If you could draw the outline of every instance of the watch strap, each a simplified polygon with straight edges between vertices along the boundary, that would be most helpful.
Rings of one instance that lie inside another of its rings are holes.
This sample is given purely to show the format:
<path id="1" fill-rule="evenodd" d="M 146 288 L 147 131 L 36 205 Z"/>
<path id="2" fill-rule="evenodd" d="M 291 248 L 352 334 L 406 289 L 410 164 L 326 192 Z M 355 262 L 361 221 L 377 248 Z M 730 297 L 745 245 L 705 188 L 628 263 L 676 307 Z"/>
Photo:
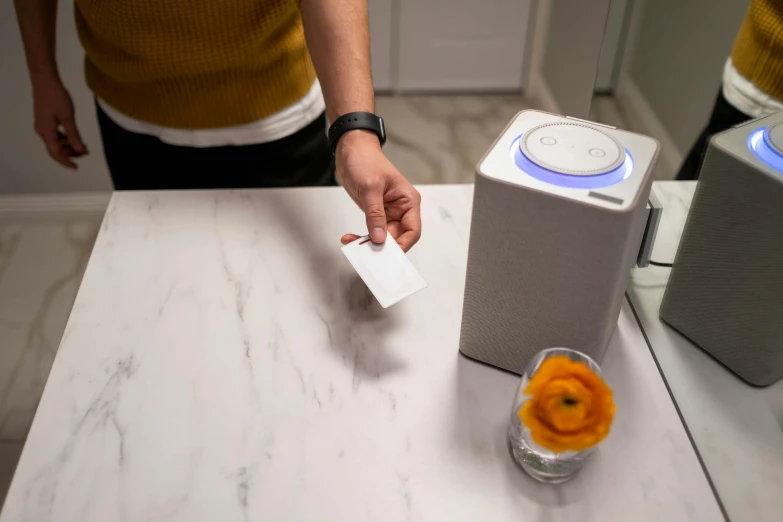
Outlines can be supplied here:
<path id="1" fill-rule="evenodd" d="M 352 112 L 341 116 L 335 120 L 329 128 L 328 133 L 328 137 L 333 154 L 340 139 L 347 131 L 359 129 L 373 131 L 377 136 L 382 147 L 386 140 L 385 129 L 383 119 L 369 112 Z"/>

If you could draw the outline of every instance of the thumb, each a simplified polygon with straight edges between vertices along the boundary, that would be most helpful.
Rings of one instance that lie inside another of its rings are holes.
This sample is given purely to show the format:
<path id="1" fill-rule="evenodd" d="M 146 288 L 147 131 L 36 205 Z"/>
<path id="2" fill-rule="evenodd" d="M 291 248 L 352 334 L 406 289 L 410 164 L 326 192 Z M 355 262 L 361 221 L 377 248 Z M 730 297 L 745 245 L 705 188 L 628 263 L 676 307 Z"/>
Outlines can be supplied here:
<path id="1" fill-rule="evenodd" d="M 66 136 L 68 140 L 68 143 L 73 150 L 78 153 L 82 153 L 86 152 L 86 148 L 82 141 L 74 120 L 74 116 L 71 114 L 61 119 L 61 123 L 65 131 Z"/>
<path id="2" fill-rule="evenodd" d="M 380 183 L 373 183 L 363 195 L 361 199 L 362 207 L 366 217 L 366 221 L 371 240 L 375 243 L 382 243 L 386 240 L 387 224 L 386 215 L 384 210 L 383 197 L 383 185 Z"/>

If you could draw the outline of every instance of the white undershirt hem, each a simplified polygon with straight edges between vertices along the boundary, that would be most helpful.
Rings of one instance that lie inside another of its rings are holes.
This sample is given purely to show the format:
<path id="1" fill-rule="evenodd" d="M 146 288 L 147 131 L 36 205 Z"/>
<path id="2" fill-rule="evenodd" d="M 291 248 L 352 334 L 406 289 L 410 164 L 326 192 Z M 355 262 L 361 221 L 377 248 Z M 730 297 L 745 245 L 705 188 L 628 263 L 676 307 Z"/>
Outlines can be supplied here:
<path id="1" fill-rule="evenodd" d="M 726 62 L 724 68 L 722 90 L 723 95 L 730 104 L 743 113 L 754 118 L 765 116 L 783 110 L 783 102 L 765 93 L 750 81 L 738 72 L 729 58 Z"/>
<path id="2" fill-rule="evenodd" d="M 247 145 L 271 142 L 294 134 L 314 121 L 325 109 L 325 105 L 320 84 L 317 78 L 308 92 L 302 98 L 285 108 L 265 118 L 243 125 L 210 129 L 180 129 L 164 127 L 132 118 L 118 111 L 99 98 L 97 101 L 101 108 L 117 125 L 131 132 L 154 136 L 166 143 L 179 146 L 200 147 L 212 147 L 236 145 Z"/>

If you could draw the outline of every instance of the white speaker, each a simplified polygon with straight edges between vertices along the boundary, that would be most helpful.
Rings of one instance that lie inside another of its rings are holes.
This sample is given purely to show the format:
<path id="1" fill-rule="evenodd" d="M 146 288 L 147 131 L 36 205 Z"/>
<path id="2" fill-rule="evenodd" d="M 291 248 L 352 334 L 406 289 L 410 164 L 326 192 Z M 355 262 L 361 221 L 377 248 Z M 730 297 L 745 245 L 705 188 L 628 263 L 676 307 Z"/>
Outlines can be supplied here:
<path id="1" fill-rule="evenodd" d="M 714 136 L 709 143 L 684 231 L 660 310 L 661 318 L 747 382 L 757 386 L 769 385 L 783 377 L 783 111 L 776 114 L 740 125 Z"/>
<path id="2" fill-rule="evenodd" d="M 469 357 L 520 374 L 528 361 L 537 351 L 552 347 L 566 347 L 579 350 L 600 361 L 617 322 L 629 274 L 638 252 L 647 217 L 646 209 L 658 147 L 656 140 L 607 126 L 529 109 L 516 115 L 477 166 L 459 351 Z"/>

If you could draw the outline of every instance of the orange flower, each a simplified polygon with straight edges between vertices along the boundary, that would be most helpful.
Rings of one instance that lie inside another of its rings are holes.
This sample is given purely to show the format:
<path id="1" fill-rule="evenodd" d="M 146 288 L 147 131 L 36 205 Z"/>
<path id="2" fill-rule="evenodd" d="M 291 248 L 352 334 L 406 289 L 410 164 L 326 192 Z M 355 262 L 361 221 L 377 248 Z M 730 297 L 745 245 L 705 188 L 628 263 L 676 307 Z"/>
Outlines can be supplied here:
<path id="1" fill-rule="evenodd" d="M 526 427 L 530 430 L 532 438 L 537 444 L 554 452 L 575 451 L 582 451 L 599 443 L 608 435 L 615 412 L 612 391 L 601 378 L 582 362 L 574 362 L 565 355 L 551 357 L 543 361 L 523 392 L 531 397 L 519 408 L 518 415 Z"/>

